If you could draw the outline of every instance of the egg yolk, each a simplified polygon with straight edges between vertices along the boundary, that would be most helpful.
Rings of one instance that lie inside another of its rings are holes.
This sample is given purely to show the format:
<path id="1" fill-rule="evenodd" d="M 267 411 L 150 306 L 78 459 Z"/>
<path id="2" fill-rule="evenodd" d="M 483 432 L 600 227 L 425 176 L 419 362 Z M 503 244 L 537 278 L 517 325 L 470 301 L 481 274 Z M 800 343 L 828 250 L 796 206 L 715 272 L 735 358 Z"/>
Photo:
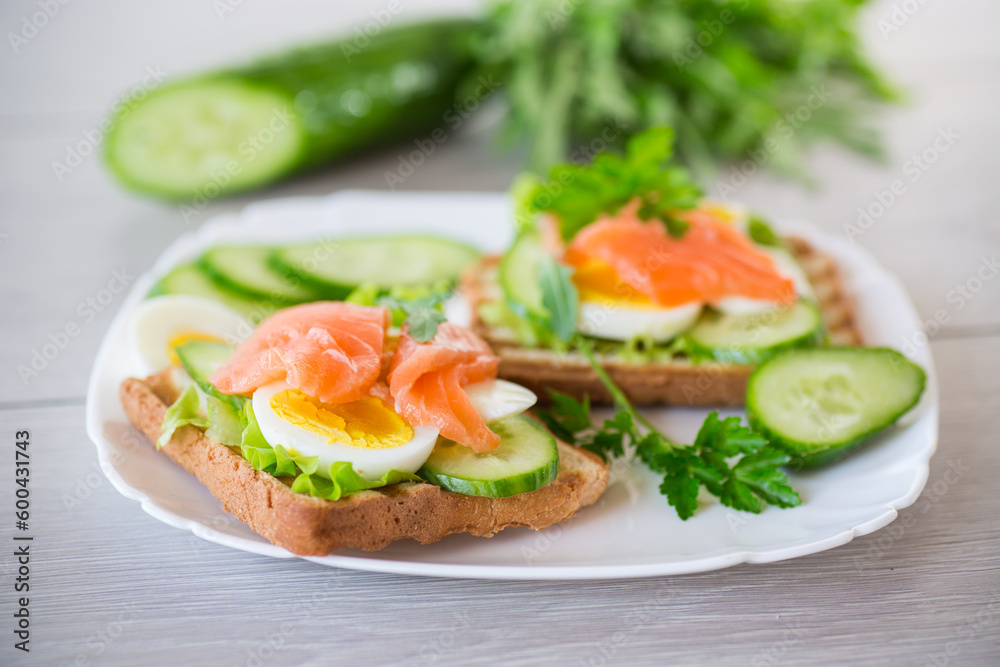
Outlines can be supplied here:
<path id="1" fill-rule="evenodd" d="M 572 279 L 577 288 L 581 300 L 607 305 L 620 304 L 627 304 L 630 308 L 658 309 L 663 307 L 652 301 L 649 297 L 620 280 L 614 269 L 601 261 L 587 260 L 577 266 Z"/>
<path id="2" fill-rule="evenodd" d="M 180 363 L 179 359 L 175 351 L 175 348 L 185 343 L 194 341 L 205 342 L 226 342 L 218 336 L 196 331 L 182 331 L 177 333 L 169 339 L 167 347 L 168 357 L 171 364 L 176 365 Z"/>
<path id="3" fill-rule="evenodd" d="M 733 224 L 742 217 L 739 211 L 717 202 L 702 202 L 700 206 L 690 213 L 696 214 L 700 213 L 706 215 L 714 221 L 727 224 Z"/>
<path id="4" fill-rule="evenodd" d="M 270 405 L 278 416 L 289 423 L 323 437 L 330 443 L 336 442 L 356 447 L 372 449 L 383 449 L 402 446 L 414 438 L 413 428 L 382 400 L 375 397 L 366 397 L 356 401 L 339 404 L 324 403 L 296 389 L 280 391 L 271 398 Z"/>

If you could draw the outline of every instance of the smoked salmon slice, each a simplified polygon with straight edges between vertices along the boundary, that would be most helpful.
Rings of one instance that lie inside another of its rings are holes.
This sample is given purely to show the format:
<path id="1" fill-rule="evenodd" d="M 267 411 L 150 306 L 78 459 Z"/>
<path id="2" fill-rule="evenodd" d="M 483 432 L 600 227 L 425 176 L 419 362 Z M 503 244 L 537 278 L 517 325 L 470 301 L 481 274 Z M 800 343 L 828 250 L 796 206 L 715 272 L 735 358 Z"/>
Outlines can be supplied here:
<path id="1" fill-rule="evenodd" d="M 579 232 L 567 249 L 564 260 L 578 269 L 588 268 L 592 273 L 594 263 L 610 267 L 622 282 L 662 306 L 669 307 L 697 301 L 713 304 L 724 298 L 736 296 L 788 306 L 797 299 L 793 281 L 780 274 L 772 260 L 757 250 L 752 241 L 728 224 L 717 221 L 708 215 L 688 215 L 688 228 L 681 238 L 672 238 L 660 221 L 641 222 L 629 209 L 615 216 L 596 221 Z"/>
<path id="2" fill-rule="evenodd" d="M 343 403 L 357 400 L 366 395 L 379 377 L 385 338 L 390 319 L 389 311 L 384 307 L 371 307 L 342 302 L 314 302 L 281 310 L 262 322 L 254 332 L 234 353 L 230 360 L 210 377 L 210 382 L 223 392 L 229 394 L 247 394 L 264 385 L 282 379 L 310 396 L 327 403 Z"/>
<path id="3" fill-rule="evenodd" d="M 412 424 L 437 428 L 443 436 L 481 452 L 493 450 L 500 445 L 500 436 L 489 429 L 482 417 L 477 413 L 463 389 L 465 385 L 496 377 L 499 361 L 487 344 L 473 333 L 456 325 L 446 322 L 439 325 L 436 335 L 426 343 L 419 343 L 404 330 L 400 338 L 388 378 L 390 392 L 394 400 L 396 412 Z"/>

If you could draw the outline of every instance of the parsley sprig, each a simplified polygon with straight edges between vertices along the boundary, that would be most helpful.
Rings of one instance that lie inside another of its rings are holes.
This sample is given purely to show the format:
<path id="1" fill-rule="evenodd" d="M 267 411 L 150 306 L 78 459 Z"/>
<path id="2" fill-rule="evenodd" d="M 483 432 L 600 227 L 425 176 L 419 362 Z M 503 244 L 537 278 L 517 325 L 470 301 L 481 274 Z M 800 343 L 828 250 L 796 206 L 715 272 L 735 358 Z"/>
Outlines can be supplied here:
<path id="1" fill-rule="evenodd" d="M 528 187 L 521 184 L 517 210 L 527 214 L 550 213 L 558 219 L 561 237 L 569 241 L 584 227 L 593 222 L 602 214 L 614 214 L 631 202 L 638 201 L 638 214 L 643 220 L 656 219 L 661 220 L 673 237 L 681 237 L 688 225 L 677 217 L 677 211 L 695 208 L 702 194 L 685 169 L 667 164 L 673 156 L 674 131 L 668 127 L 654 127 L 632 137 L 628 142 L 625 155 L 606 152 L 597 155 L 590 164 L 562 164 L 551 169 L 548 181 L 539 181 Z"/>
<path id="2" fill-rule="evenodd" d="M 398 319 L 397 313 L 402 313 L 402 323 L 406 324 L 408 333 L 419 343 L 429 342 L 437 333 L 438 325 L 447 320 L 442 308 L 444 302 L 450 297 L 450 292 L 443 292 L 411 299 L 404 299 L 388 295 L 379 297 L 376 303 L 389 307 L 394 314 L 394 319 Z"/>
<path id="3" fill-rule="evenodd" d="M 588 341 L 578 336 L 575 342 L 613 398 L 618 413 L 599 426 L 593 425 L 588 397 L 579 401 L 567 395 L 552 391 L 552 407 L 538 412 L 539 416 L 557 437 L 593 452 L 605 459 L 626 457 L 639 460 L 664 477 L 659 488 L 681 519 L 688 520 L 697 509 L 699 489 L 703 487 L 724 505 L 733 509 L 755 513 L 762 512 L 762 501 L 783 508 L 799 506 L 802 500 L 789 484 L 786 476 L 779 468 L 790 461 L 790 456 L 769 445 L 764 437 L 742 424 L 739 417 L 720 418 L 716 411 L 708 415 L 691 446 L 675 443 L 659 430 L 637 410 L 599 364 Z"/>
<path id="4" fill-rule="evenodd" d="M 398 326 L 407 325 L 409 334 L 418 342 L 423 343 L 432 339 L 437 333 L 438 325 L 447 320 L 443 310 L 443 305 L 453 294 L 451 286 L 446 283 L 438 283 L 427 285 L 403 286 L 393 288 L 386 295 L 379 286 L 372 283 L 364 283 L 356 288 L 347 296 L 346 301 L 367 306 L 386 306 L 391 310 L 393 323 Z"/>

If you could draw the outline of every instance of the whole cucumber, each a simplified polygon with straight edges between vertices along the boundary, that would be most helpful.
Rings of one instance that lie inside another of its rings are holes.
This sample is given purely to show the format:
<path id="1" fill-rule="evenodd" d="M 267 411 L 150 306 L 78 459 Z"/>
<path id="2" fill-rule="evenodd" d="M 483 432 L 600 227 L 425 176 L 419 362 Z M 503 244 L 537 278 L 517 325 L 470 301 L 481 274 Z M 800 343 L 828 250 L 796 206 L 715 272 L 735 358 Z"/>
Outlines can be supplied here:
<path id="1" fill-rule="evenodd" d="M 458 19 L 435 21 L 385 29 L 365 43 L 353 37 L 294 50 L 241 67 L 167 83 L 140 99 L 122 105 L 112 118 L 105 145 L 105 157 L 112 172 L 130 189 L 175 200 L 214 197 L 264 185 L 367 147 L 424 135 L 446 125 L 445 115 L 455 103 L 456 93 L 473 66 L 468 44 L 476 23 Z"/>

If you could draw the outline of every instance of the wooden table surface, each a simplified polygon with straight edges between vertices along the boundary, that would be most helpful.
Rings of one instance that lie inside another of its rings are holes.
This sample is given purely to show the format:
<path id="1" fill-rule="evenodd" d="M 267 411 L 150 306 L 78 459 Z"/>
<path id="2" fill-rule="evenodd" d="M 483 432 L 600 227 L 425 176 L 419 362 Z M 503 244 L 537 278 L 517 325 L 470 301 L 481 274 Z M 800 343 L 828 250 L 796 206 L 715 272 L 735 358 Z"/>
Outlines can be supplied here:
<path id="1" fill-rule="evenodd" d="M 18 0 L 0 6 L 0 75 L 5 93 L 0 99 L 0 369 L 0 423 L 3 532 L 9 543 L 14 521 L 14 432 L 30 429 L 32 442 L 31 653 L 14 650 L 16 556 L 4 546 L 0 603 L 0 664 L 87 665 L 621 664 L 736 665 L 878 664 L 891 665 L 1000 665 L 1000 446 L 1000 283 L 994 263 L 1000 250 L 1000 130 L 996 119 L 1000 98 L 1000 4 L 986 0 L 878 1 L 865 13 L 864 32 L 871 51 L 909 92 L 908 103 L 879 117 L 890 150 L 885 164 L 873 164 L 829 146 L 812 151 L 807 165 L 821 187 L 811 191 L 761 173 L 733 195 L 770 216 L 803 219 L 842 235 L 899 178 L 907 189 L 855 239 L 903 280 L 927 326 L 941 388 L 941 439 L 924 496 L 888 528 L 827 552 L 777 564 L 747 565 L 700 575 L 605 582 L 502 582 L 430 579 L 335 570 L 302 561 L 269 559 L 209 543 L 154 520 L 116 491 L 100 472 L 83 424 L 87 379 L 98 346 L 122 297 L 99 303 L 113 279 L 139 275 L 172 240 L 219 212 L 237 210 L 253 199 L 325 193 L 351 187 L 385 189 L 384 171 L 397 165 L 397 151 L 387 150 L 250 196 L 216 202 L 187 222 L 173 206 L 130 196 L 113 184 L 91 150 L 66 174 L 53 169 L 73 147 L 90 142 L 111 100 L 149 77 L 195 71 L 293 41 L 342 31 L 394 2 L 251 2 L 76 2 Z M 504 191 L 517 169 L 517 157 L 493 151 L 489 116 L 468 123 L 405 182 L 406 189 Z M 22 377 L 17 369 L 71 323 L 79 330 L 36 376 Z M 457 3 L 404 3 L 393 20 L 401 21 Z"/>

